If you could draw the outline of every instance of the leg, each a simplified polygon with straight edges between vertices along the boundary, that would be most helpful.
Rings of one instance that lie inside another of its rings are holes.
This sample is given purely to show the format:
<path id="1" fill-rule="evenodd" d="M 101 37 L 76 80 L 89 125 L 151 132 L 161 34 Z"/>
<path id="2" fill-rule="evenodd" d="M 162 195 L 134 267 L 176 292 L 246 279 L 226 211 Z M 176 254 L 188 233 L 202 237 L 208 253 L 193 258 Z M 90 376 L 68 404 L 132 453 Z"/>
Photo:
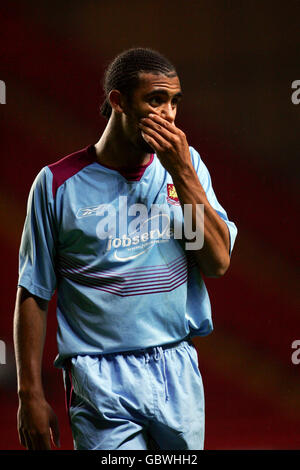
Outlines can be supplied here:
<path id="1" fill-rule="evenodd" d="M 75 397 L 74 401 L 70 408 L 70 418 L 75 450 L 147 450 L 147 437 L 146 432 L 140 424 L 129 420 L 118 418 L 103 419 L 93 408 L 83 401 Z"/>
<path id="2" fill-rule="evenodd" d="M 154 360 L 149 363 L 153 377 L 153 382 L 154 393 L 156 397 L 156 408 L 155 419 L 151 421 L 149 431 L 153 438 L 156 442 L 160 449 L 171 450 L 202 450 L 204 446 L 204 395 L 202 379 L 198 367 L 197 351 L 192 344 L 185 342 L 177 348 L 163 350 L 159 361 Z"/>
<path id="3" fill-rule="evenodd" d="M 140 401 L 135 402 L 132 391 L 141 390 L 144 382 L 135 383 L 139 363 L 132 356 L 133 364 L 128 364 L 128 360 L 119 355 L 117 359 L 110 357 L 102 357 L 80 356 L 73 358 L 69 370 L 65 371 L 66 401 L 68 408 L 75 449 L 80 450 L 147 450 L 148 435 L 146 431 L 147 422 L 140 413 Z M 134 376 L 130 378 L 130 371 L 133 366 Z"/>

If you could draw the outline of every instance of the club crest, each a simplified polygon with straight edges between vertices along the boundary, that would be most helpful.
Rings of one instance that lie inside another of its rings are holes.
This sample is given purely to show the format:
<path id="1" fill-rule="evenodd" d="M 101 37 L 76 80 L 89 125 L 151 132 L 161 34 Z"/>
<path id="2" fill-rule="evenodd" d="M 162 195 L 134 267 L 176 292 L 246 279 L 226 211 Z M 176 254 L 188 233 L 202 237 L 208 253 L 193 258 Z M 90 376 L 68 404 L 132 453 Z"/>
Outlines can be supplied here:
<path id="1" fill-rule="evenodd" d="M 179 201 L 178 197 L 174 184 L 167 184 L 167 198 L 166 198 L 169 204 L 178 205 L 180 205 L 180 201 Z"/>

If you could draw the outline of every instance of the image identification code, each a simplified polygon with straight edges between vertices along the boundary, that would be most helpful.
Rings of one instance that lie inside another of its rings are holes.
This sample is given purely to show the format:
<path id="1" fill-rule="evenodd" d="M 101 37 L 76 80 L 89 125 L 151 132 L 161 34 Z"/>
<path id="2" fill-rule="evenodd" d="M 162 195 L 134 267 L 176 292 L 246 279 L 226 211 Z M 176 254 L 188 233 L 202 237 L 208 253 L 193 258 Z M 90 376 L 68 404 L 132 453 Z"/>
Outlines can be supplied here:
<path id="1" fill-rule="evenodd" d="M 193 454 L 189 455 L 159 454 L 148 454 L 142 458 L 134 456 L 114 456 L 110 455 L 104 456 L 99 460 L 102 465 L 124 465 L 130 468 L 134 467 L 136 464 L 141 463 L 148 465 L 159 465 L 163 464 L 178 465 L 186 465 L 197 464 L 197 455 Z"/>

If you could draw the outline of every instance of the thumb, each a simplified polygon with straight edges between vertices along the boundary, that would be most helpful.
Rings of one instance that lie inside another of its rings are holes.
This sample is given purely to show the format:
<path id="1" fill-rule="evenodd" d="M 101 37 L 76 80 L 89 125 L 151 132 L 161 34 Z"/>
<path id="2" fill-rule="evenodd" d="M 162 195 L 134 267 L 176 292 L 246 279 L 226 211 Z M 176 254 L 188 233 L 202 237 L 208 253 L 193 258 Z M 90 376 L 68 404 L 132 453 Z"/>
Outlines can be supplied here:
<path id="1" fill-rule="evenodd" d="M 56 447 L 60 447 L 60 434 L 57 416 L 56 416 L 53 411 L 51 414 L 50 421 L 50 427 L 51 439 L 52 441 Z"/>

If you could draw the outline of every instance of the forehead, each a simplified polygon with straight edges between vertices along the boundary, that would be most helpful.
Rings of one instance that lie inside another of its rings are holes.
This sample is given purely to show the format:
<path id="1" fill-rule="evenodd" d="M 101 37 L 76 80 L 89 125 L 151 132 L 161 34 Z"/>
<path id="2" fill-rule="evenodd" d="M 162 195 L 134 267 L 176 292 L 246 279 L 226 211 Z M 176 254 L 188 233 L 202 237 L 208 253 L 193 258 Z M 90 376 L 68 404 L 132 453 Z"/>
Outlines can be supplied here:
<path id="1" fill-rule="evenodd" d="M 147 94 L 153 91 L 158 90 L 163 90 L 171 94 L 175 94 L 181 92 L 181 87 L 179 79 L 177 75 L 171 77 L 161 74 L 157 74 L 141 72 L 139 74 L 139 84 L 135 91 L 139 94 Z"/>

